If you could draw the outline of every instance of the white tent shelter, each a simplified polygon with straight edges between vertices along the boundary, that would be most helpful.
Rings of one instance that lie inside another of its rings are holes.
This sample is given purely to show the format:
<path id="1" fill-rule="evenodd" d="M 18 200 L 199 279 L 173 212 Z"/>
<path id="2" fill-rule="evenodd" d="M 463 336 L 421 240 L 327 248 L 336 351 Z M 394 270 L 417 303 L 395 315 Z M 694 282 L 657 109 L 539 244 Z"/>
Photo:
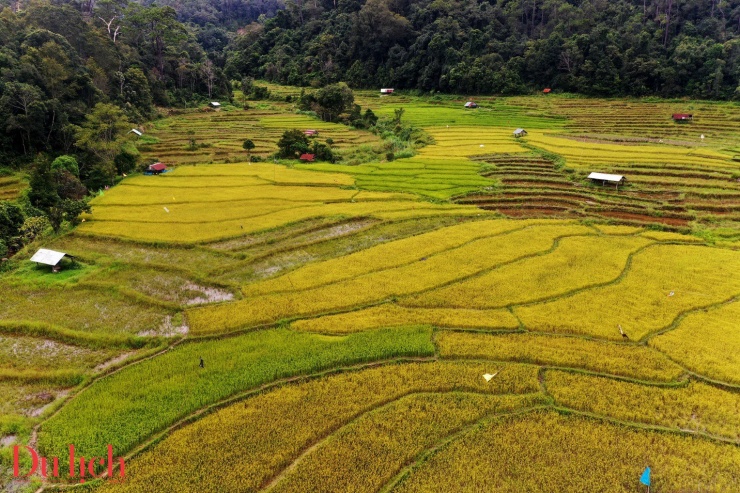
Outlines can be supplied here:
<path id="1" fill-rule="evenodd" d="M 625 182 L 626 178 L 622 175 L 607 174 L 603 173 L 593 172 L 588 175 L 588 179 L 594 182 L 599 182 L 603 185 L 609 184 L 613 184 L 617 187 Z"/>
<path id="2" fill-rule="evenodd" d="M 55 266 L 68 254 L 64 253 L 42 248 L 37 251 L 29 261 L 42 264 L 46 265 Z"/>

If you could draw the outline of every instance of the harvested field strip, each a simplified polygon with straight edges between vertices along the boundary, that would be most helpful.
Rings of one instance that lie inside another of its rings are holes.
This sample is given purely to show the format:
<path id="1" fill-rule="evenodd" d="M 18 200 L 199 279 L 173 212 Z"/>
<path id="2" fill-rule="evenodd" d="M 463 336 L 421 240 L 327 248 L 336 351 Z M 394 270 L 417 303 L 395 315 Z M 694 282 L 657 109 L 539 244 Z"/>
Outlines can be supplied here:
<path id="1" fill-rule="evenodd" d="M 0 306 L 0 317 L 7 321 L 14 320 L 22 323 L 29 322 L 29 326 L 37 322 L 88 333 L 92 335 L 104 334 L 119 337 L 123 340 L 141 331 L 156 329 L 162 325 L 166 317 L 174 313 L 172 309 L 157 305 L 153 305 L 147 300 L 122 294 L 120 290 L 60 286 L 56 287 L 12 286 L 5 284 L 0 286 L 3 291 L 3 302 Z"/>
<path id="2" fill-rule="evenodd" d="M 656 348 L 692 371 L 712 379 L 740 386 L 740 341 L 738 337 L 740 314 L 740 301 L 735 301 L 710 310 L 698 311 L 687 316 L 672 330 L 652 338 L 647 342 L 650 346 Z"/>
<path id="3" fill-rule="evenodd" d="M 325 490 L 340 491 L 375 492 L 392 478 L 411 460 L 446 437 L 487 416 L 544 403 L 544 396 L 540 395 L 498 397 L 466 393 L 431 394 L 427 393 L 408 396 L 364 415 L 321 442 L 282 476 L 280 481 L 265 491 L 278 492 L 300 492 Z"/>
<path id="4" fill-rule="evenodd" d="M 39 446 L 44 452 L 61 458 L 67 456 L 67 443 L 74 443 L 80 454 L 105 456 L 105 444 L 110 443 L 118 453 L 125 453 L 151 436 L 192 412 L 235 394 L 284 377 L 317 372 L 335 366 L 402 356 L 417 356 L 433 354 L 429 328 L 373 331 L 335 338 L 281 330 L 259 331 L 232 338 L 187 343 L 157 357 L 131 366 L 96 382 L 74 398 L 58 413 L 45 422 L 39 434 Z M 206 368 L 198 368 L 199 358 L 204 358 Z"/>
<path id="5" fill-rule="evenodd" d="M 480 363 L 434 362 L 383 365 L 379 367 L 330 375 L 323 378 L 288 384 L 271 391 L 262 393 L 218 411 L 176 431 L 134 459 L 127 471 L 127 480 L 119 485 L 107 484 L 101 490 L 137 493 L 151 490 L 193 492 L 223 488 L 256 491 L 267 484 L 311 446 L 363 414 L 412 394 L 434 392 L 464 391 L 485 394 L 524 394 L 538 391 L 536 368 L 519 365 L 508 365 L 500 372 L 501 379 L 487 383 L 481 376 L 488 368 Z M 192 470 L 202 470 L 207 465 L 210 474 L 201 476 L 196 484 L 192 479 Z M 206 440 L 208 447 L 196 448 L 191 446 L 194 441 Z M 220 433 L 210 433 L 216 427 Z M 218 452 L 220 460 L 214 460 Z"/>
<path id="6" fill-rule="evenodd" d="M 257 298 L 249 298 L 228 304 L 216 305 L 189 310 L 188 315 L 193 333 L 222 332 L 248 326 L 273 323 L 285 318 L 319 314 L 371 304 L 396 296 L 406 295 L 440 286 L 528 256 L 542 253 L 552 249 L 559 237 L 589 234 L 594 230 L 578 225 L 533 227 L 492 238 L 477 240 L 462 246 L 401 267 L 375 272 L 304 291 L 268 294 Z"/>
<path id="7" fill-rule="evenodd" d="M 616 279 L 624 270 L 630 257 L 652 243 L 645 238 L 625 237 L 573 237 L 561 239 L 554 251 L 543 256 L 534 257 L 510 264 L 476 277 L 403 300 L 405 306 L 425 307 L 490 309 L 540 301 L 577 290 L 608 283 Z"/>
<path id="8" fill-rule="evenodd" d="M 580 369 L 637 380 L 661 382 L 674 382 L 684 373 L 682 368 L 661 354 L 643 346 L 623 344 L 572 337 L 537 334 L 486 334 L 466 332 L 441 331 L 436 334 L 435 340 L 441 357 L 456 359 L 484 359 L 496 361 L 505 361 Z M 596 353 L 599 357 L 593 358 Z"/>
<path id="9" fill-rule="evenodd" d="M 388 303 L 377 306 L 345 313 L 297 321 L 292 324 L 292 328 L 303 331 L 333 334 L 341 334 L 362 331 L 382 327 L 407 326 L 411 324 L 426 324 L 440 327 L 465 328 L 476 328 L 492 330 L 516 330 L 519 325 L 517 319 L 507 310 L 440 309 L 433 308 L 429 309 L 424 308 L 420 309 L 403 307 L 393 304 Z"/>
<path id="10" fill-rule="evenodd" d="M 40 337 L 33 337 L 29 335 L 14 335 L 3 326 L 7 323 L 3 321 L 0 325 L 0 370 L 24 371 L 22 372 L 35 371 L 44 372 L 62 370 L 90 370 L 121 352 L 112 348 L 90 348 L 68 344 Z"/>
<path id="11" fill-rule="evenodd" d="M 627 273 L 613 284 L 588 290 L 550 302 L 515 308 L 516 313 L 528 329 L 535 330 L 585 334 L 612 339 L 621 339 L 617 326 L 621 325 L 631 340 L 639 340 L 672 324 L 677 317 L 689 311 L 715 304 L 733 297 L 740 293 L 740 278 L 726 274 L 740 268 L 740 252 L 710 247 L 687 245 L 658 245 L 636 254 Z M 657 271 L 655 265 L 661 265 Z"/>
<path id="12" fill-rule="evenodd" d="M 658 425 L 696 433 L 703 433 L 724 438 L 740 443 L 740 394 L 726 391 L 698 382 L 691 382 L 686 386 L 678 388 L 651 387 L 605 378 L 549 370 L 546 374 L 547 391 L 553 396 L 558 404 L 584 412 L 608 416 L 619 420 Z"/>
<path id="13" fill-rule="evenodd" d="M 466 492 L 495 491 L 499 493 L 531 492 L 544 493 L 561 490 L 565 484 L 568 491 L 589 491 L 632 492 L 646 464 L 654 470 L 652 481 L 656 491 L 679 491 L 688 484 L 700 484 L 709 491 L 731 491 L 737 483 L 737 472 L 740 468 L 740 447 L 718 443 L 700 438 L 627 427 L 577 415 L 560 415 L 553 412 L 537 411 L 525 415 L 502 417 L 487 421 L 442 448 L 412 469 L 394 490 L 401 493 L 432 492 Z"/>
<path id="14" fill-rule="evenodd" d="M 0 334 L 6 335 L 31 337 L 41 339 L 48 339 L 58 343 L 91 349 L 117 348 L 122 349 L 136 349 L 148 346 L 155 346 L 162 342 L 154 338 L 146 338 L 122 334 L 94 333 L 73 330 L 51 324 L 34 321 L 33 322 L 17 321 L 3 319 L 0 323 Z"/>

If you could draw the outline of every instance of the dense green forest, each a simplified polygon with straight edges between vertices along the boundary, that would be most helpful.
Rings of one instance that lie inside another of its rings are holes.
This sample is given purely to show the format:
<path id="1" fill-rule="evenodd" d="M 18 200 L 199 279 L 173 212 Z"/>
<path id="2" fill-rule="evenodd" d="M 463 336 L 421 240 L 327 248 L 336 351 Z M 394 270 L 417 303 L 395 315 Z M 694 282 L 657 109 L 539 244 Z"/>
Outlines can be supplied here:
<path id="1" fill-rule="evenodd" d="M 246 26 L 231 46 L 226 69 L 229 76 L 246 73 L 281 83 L 321 85 L 342 79 L 355 88 L 380 86 L 462 93 L 492 93 L 515 94 L 545 87 L 599 96 L 636 95 L 686 96 L 704 98 L 737 98 L 740 75 L 740 2 L 715 0 L 419 0 L 327 0 L 295 1 L 269 21 Z"/>

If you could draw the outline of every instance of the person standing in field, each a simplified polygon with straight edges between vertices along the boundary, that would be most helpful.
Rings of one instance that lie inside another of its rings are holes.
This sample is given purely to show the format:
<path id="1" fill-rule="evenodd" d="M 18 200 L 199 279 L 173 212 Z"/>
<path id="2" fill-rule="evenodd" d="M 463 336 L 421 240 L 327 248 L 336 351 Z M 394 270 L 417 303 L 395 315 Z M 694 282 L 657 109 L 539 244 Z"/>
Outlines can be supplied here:
<path id="1" fill-rule="evenodd" d="M 199 364 L 200 368 L 204 368 L 204 361 L 202 357 L 200 357 L 200 362 Z"/>

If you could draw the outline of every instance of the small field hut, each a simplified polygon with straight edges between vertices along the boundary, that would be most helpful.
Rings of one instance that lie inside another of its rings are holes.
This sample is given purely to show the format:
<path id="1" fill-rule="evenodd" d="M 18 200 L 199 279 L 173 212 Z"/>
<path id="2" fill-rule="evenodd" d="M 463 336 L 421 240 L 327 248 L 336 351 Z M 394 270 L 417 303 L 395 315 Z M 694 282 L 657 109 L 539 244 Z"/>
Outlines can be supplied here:
<path id="1" fill-rule="evenodd" d="M 469 101 L 465 103 L 464 107 L 467 108 L 478 108 L 478 107 L 477 103 L 470 101 Z"/>
<path id="2" fill-rule="evenodd" d="M 221 104 L 218 102 L 210 102 L 209 105 L 212 108 L 216 109 L 220 109 L 221 108 Z"/>
<path id="3" fill-rule="evenodd" d="M 527 131 L 525 129 L 521 128 L 517 128 L 513 133 L 514 137 L 519 138 L 527 135 Z"/>
<path id="4" fill-rule="evenodd" d="M 543 91 L 544 94 L 549 94 L 551 92 L 551 88 L 544 88 Z"/>
<path id="5" fill-rule="evenodd" d="M 386 95 L 395 93 L 393 88 L 381 88 L 380 91 L 381 94 Z"/>
<path id="6" fill-rule="evenodd" d="M 66 257 L 74 258 L 74 257 L 65 253 L 41 248 L 32 257 L 29 261 L 39 264 L 52 266 L 52 272 L 59 272 L 61 269 L 61 263 L 63 258 Z"/>
<path id="7" fill-rule="evenodd" d="M 137 137 L 141 137 L 143 134 L 142 132 L 137 129 L 132 129 L 127 133 L 134 133 Z"/>
<path id="8" fill-rule="evenodd" d="M 163 163 L 159 162 L 148 166 L 147 171 L 148 173 L 153 174 L 160 174 L 166 171 L 168 167 Z"/>
<path id="9" fill-rule="evenodd" d="M 588 179 L 593 183 L 601 185 L 614 185 L 617 190 L 619 185 L 624 185 L 627 179 L 622 175 L 607 174 L 603 173 L 593 172 L 588 175 Z"/>
<path id="10" fill-rule="evenodd" d="M 313 162 L 315 159 L 315 154 L 305 153 L 299 156 L 300 161 L 309 162 Z"/>
<path id="11" fill-rule="evenodd" d="M 308 129 L 304 131 L 304 135 L 308 136 L 309 137 L 315 137 L 319 135 L 319 131 L 317 130 L 312 129 Z"/>
<path id="12" fill-rule="evenodd" d="M 677 113 L 672 115 L 672 119 L 676 122 L 689 122 L 693 120 L 693 114 Z"/>

